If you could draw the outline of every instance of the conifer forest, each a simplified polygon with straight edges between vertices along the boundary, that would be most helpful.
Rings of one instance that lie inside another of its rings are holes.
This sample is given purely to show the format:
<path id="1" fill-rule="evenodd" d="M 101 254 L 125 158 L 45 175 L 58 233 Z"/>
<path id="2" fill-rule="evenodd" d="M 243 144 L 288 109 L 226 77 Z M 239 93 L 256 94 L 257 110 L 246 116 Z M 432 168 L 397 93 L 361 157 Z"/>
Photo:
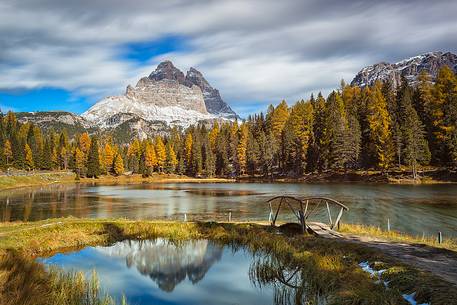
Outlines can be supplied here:
<path id="1" fill-rule="evenodd" d="M 345 84 L 343 80 L 339 88 L 325 97 L 321 93 L 291 105 L 282 100 L 276 107 L 270 105 L 266 111 L 250 116 L 241 122 L 226 122 L 216 123 L 211 126 L 200 125 L 181 130 L 175 128 L 168 134 L 152 135 L 145 139 L 136 138 L 128 143 L 122 143 L 108 135 L 81 133 L 70 139 L 65 130 L 57 132 L 51 130 L 46 132 L 31 123 L 20 124 L 12 111 L 4 115 L 0 125 L 0 166 L 5 169 L 44 170 L 71 169 L 80 176 L 97 177 L 103 174 L 120 175 L 127 171 L 147 176 L 155 172 L 180 174 L 198 177 L 227 177 L 248 176 L 271 177 L 299 177 L 305 174 L 324 171 L 340 171 L 370 169 L 386 172 L 395 168 L 411 171 L 414 175 L 425 166 L 445 168 L 454 168 L 457 164 L 457 77 L 448 67 L 440 69 L 436 82 L 432 83 L 426 73 L 421 74 L 417 83 L 411 86 L 405 81 L 396 89 L 389 83 L 376 82 L 373 86 L 361 88 Z"/>

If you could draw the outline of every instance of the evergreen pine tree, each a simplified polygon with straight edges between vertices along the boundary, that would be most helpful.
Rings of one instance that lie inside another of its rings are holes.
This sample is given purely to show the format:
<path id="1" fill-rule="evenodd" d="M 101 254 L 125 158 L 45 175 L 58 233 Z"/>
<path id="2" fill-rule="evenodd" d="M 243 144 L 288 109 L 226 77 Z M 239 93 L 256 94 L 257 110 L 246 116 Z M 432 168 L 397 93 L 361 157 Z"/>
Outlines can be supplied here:
<path id="1" fill-rule="evenodd" d="M 99 149 L 98 144 L 98 140 L 96 136 L 94 136 L 91 138 L 87 161 L 87 171 L 86 176 L 90 178 L 98 178 L 101 172 L 100 167 Z"/>
<path id="2" fill-rule="evenodd" d="M 409 87 L 404 89 L 401 102 L 402 131 L 404 143 L 403 144 L 403 153 L 405 161 L 411 166 L 413 174 L 413 178 L 417 179 L 417 164 L 427 164 L 430 160 L 431 156 L 425 134 L 424 126 L 420 120 L 418 115 L 413 106 L 411 89 Z"/>
<path id="3" fill-rule="evenodd" d="M 348 124 L 344 104 L 340 94 L 336 92 L 332 92 L 329 96 L 327 102 L 325 122 L 324 143 L 327 153 L 327 163 L 331 169 L 340 169 L 344 168 L 349 160 L 348 157 L 349 146 L 348 137 Z"/>

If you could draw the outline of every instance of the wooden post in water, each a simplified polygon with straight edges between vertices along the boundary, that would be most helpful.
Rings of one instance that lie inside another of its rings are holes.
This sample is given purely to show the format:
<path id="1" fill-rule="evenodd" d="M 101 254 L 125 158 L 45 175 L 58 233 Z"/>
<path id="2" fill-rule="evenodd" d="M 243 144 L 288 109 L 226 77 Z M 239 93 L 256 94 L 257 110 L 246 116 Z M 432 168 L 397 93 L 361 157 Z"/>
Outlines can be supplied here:
<path id="1" fill-rule="evenodd" d="M 438 232 L 438 242 L 440 245 L 443 241 L 442 236 L 442 232 Z"/>

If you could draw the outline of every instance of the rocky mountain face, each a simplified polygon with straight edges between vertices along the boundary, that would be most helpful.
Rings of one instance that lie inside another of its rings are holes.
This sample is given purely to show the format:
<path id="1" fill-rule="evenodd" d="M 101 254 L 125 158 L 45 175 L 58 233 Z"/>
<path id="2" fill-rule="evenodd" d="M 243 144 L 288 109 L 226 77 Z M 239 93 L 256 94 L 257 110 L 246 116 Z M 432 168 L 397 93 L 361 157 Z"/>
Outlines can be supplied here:
<path id="1" fill-rule="evenodd" d="M 352 81 L 350 85 L 357 85 L 361 87 L 374 84 L 376 80 L 391 81 L 394 87 L 400 86 L 402 77 L 405 77 L 408 82 L 412 85 L 416 84 L 421 71 L 426 71 L 431 77 L 433 82 L 436 79 L 439 69 L 446 65 L 450 67 L 455 72 L 457 72 L 457 55 L 449 52 L 445 53 L 441 52 L 430 52 L 395 63 L 391 63 L 383 62 L 368 66 L 362 69 L 355 77 Z"/>
<path id="2" fill-rule="evenodd" d="M 231 119 L 235 119 L 239 118 L 237 114 L 231 109 L 229 105 L 224 102 L 218 90 L 212 87 L 200 72 L 194 68 L 189 68 L 191 69 L 187 72 L 185 80 L 188 85 L 195 85 L 199 87 L 202 91 L 204 98 L 205 104 L 208 112 L 212 114 L 224 117 Z"/>
<path id="3" fill-rule="evenodd" d="M 77 133 L 80 133 L 88 130 L 91 132 L 96 131 L 92 124 L 80 116 L 69 112 L 59 111 L 44 111 L 42 112 L 19 112 L 15 114 L 19 122 L 24 123 L 29 122 L 34 124 L 45 130 L 52 129 L 59 132 L 65 129 L 68 133 L 71 136 Z"/>
<path id="4" fill-rule="evenodd" d="M 192 67 L 187 71 L 186 75 L 178 69 L 169 61 L 166 61 L 159 64 L 156 70 L 149 75 L 149 79 L 160 81 L 166 79 L 175 81 L 188 87 L 198 86 L 202 92 L 207 112 L 211 114 L 226 118 L 233 119 L 238 118 L 237 114 L 231 109 L 229 105 L 224 102 L 218 90 L 212 87 L 207 80 L 206 80 L 201 72 Z"/>
<path id="5" fill-rule="evenodd" d="M 143 138 L 169 132 L 171 128 L 175 126 L 185 128 L 193 124 L 201 123 L 210 126 L 216 121 L 220 122 L 237 119 L 237 114 L 223 101 L 217 89 L 212 88 L 208 82 L 200 72 L 192 68 L 185 75 L 168 60 L 159 64 L 157 68 L 147 77 L 141 78 L 134 87 L 129 85 L 123 95 L 106 97 L 98 102 L 80 116 L 69 112 L 54 111 L 50 112 L 27 112 L 17 113 L 19 121 L 33 123 L 45 129 L 52 129 L 59 131 L 66 129 L 70 136 L 86 131 L 93 133 L 108 133 L 121 142 L 129 141 L 135 137 Z"/>
<path id="6" fill-rule="evenodd" d="M 238 116 L 221 99 L 218 91 L 210 86 L 201 73 L 192 68 L 186 76 L 168 60 L 159 64 L 157 68 L 148 77 L 144 77 L 139 80 L 135 87 L 128 86 L 124 95 L 107 97 L 98 102 L 82 115 L 84 119 L 102 128 L 114 128 L 134 116 L 146 122 L 150 122 L 155 125 L 159 122 L 163 122 L 170 127 L 174 126 L 187 127 L 192 124 L 214 120 L 232 120 Z"/>

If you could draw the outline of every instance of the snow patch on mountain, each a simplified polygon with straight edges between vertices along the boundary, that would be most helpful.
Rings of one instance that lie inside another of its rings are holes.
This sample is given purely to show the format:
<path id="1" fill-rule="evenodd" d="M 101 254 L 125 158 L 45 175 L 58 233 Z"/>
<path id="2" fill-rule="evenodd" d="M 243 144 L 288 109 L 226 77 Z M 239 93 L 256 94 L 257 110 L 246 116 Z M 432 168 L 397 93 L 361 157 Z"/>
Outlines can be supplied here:
<path id="1" fill-rule="evenodd" d="M 188 75 L 192 75 L 192 79 L 185 77 L 183 73 L 173 66 L 169 60 L 158 65 L 156 70 L 147 77 L 141 78 L 135 87 L 128 86 L 124 95 L 107 97 L 98 102 L 82 114 L 83 118 L 102 128 L 112 128 L 130 119 L 132 115 L 147 121 L 155 122 L 159 121 L 164 122 L 169 126 L 177 126 L 185 128 L 203 121 L 207 122 L 217 120 L 234 120 L 237 116 L 221 99 L 218 91 L 212 88 L 199 72 L 192 67 Z M 208 98 L 214 105 L 218 104 L 217 110 L 207 111 L 207 102 Z"/>
<path id="2" fill-rule="evenodd" d="M 377 80 L 386 81 L 390 81 L 394 87 L 400 86 L 403 77 L 412 85 L 416 84 L 418 80 L 418 77 L 422 71 L 426 71 L 431 77 L 432 81 L 434 81 L 440 69 L 444 66 L 448 66 L 455 72 L 457 72 L 457 55 L 449 52 L 445 53 L 441 52 L 430 52 L 416 56 L 393 63 L 382 62 L 365 67 L 357 74 L 351 83 L 351 85 L 357 85 L 361 87 L 374 84 Z"/>

